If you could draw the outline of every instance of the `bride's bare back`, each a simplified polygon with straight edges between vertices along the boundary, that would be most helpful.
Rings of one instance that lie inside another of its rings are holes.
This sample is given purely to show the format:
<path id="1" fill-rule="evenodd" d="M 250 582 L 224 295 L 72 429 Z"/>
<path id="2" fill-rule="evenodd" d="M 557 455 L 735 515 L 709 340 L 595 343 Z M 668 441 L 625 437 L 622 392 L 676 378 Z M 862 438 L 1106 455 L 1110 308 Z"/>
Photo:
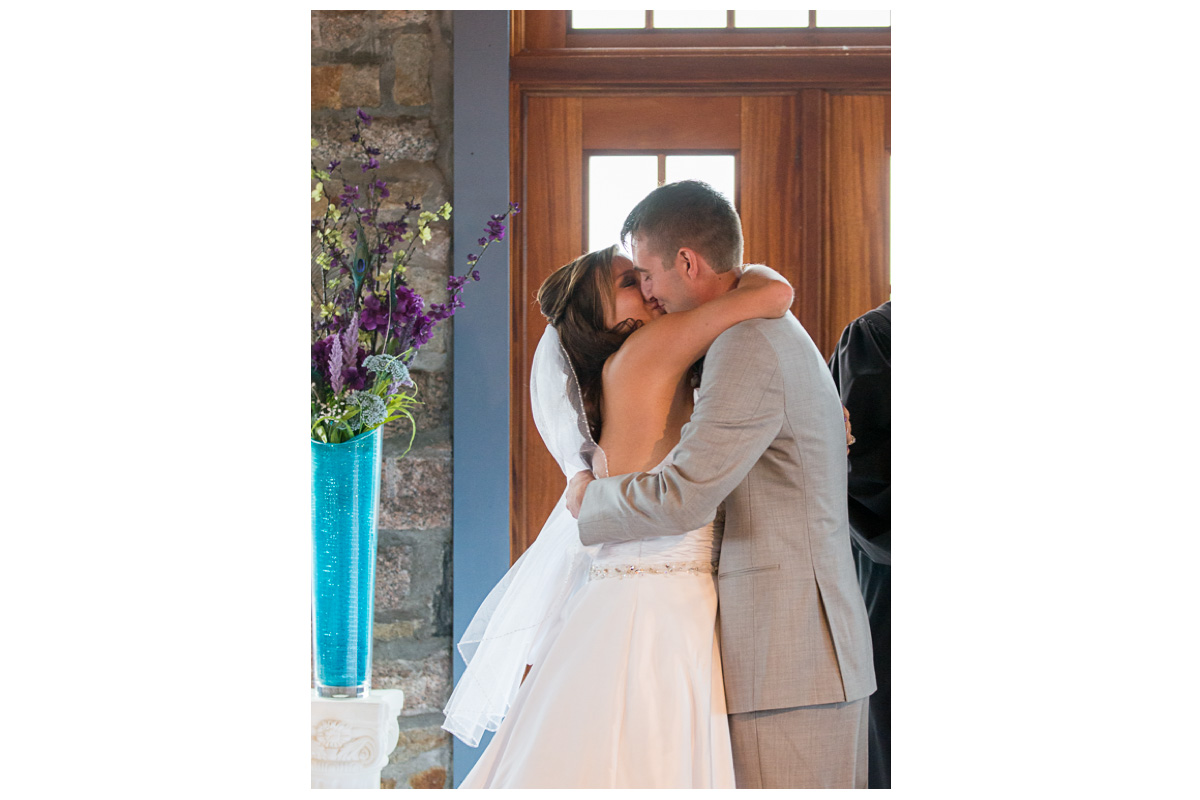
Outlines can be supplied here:
<path id="1" fill-rule="evenodd" d="M 649 471 L 660 463 L 679 441 L 682 427 L 690 418 L 693 408 L 693 392 L 687 374 L 676 376 L 673 370 L 661 370 L 650 367 L 635 374 L 634 370 L 604 369 L 602 408 L 604 422 L 600 444 L 607 458 L 607 467 L 610 475 Z"/>
<path id="2" fill-rule="evenodd" d="M 693 310 L 672 313 L 651 320 L 635 331 L 605 363 L 602 376 L 602 432 L 599 444 L 606 455 L 608 475 L 648 471 L 657 466 L 680 440 L 682 426 L 689 420 L 693 409 L 693 391 L 688 373 L 692 364 L 705 354 L 718 335 L 739 322 L 760 317 L 780 317 L 792 303 L 792 288 L 774 271 L 762 266 L 747 267 L 736 289 Z"/>

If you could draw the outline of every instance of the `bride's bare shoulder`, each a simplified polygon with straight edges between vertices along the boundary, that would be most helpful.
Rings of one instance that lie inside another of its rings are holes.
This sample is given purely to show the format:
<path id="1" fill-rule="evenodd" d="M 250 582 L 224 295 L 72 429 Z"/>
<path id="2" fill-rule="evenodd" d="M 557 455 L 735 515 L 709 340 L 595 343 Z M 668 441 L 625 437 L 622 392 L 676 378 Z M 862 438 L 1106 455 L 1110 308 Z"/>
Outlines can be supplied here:
<path id="1" fill-rule="evenodd" d="M 661 356 L 664 347 L 669 346 L 668 326 L 662 324 L 665 316 L 645 322 L 624 341 L 615 353 L 606 360 L 604 370 L 606 377 L 612 369 L 621 373 L 644 370 L 654 362 L 656 353 Z"/>

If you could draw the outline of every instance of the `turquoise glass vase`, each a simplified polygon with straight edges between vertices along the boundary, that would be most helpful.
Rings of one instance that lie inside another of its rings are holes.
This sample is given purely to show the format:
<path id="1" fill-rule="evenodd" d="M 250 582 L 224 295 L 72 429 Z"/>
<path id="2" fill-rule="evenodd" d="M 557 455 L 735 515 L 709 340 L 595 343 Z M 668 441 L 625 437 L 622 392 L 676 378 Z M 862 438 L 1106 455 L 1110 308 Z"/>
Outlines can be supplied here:
<path id="1" fill-rule="evenodd" d="M 313 546 L 312 611 L 314 674 L 319 697 L 362 697 L 369 693 L 372 649 L 375 569 L 382 438 L 382 426 L 338 445 L 312 441 L 312 524 Z"/>

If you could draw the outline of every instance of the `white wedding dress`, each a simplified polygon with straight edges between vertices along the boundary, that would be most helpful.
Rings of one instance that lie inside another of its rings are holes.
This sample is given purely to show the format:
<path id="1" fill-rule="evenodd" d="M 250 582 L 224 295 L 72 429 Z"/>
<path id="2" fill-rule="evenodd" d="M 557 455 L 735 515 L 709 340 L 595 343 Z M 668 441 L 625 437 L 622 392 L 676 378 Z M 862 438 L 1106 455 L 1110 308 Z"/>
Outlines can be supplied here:
<path id="1" fill-rule="evenodd" d="M 539 663 L 534 663 L 500 728 L 460 788 L 735 788 L 717 633 L 716 565 L 720 544 L 711 523 L 700 530 L 678 535 L 602 546 L 593 561 L 586 584 L 569 600 L 558 636 Z"/>
<path id="2" fill-rule="evenodd" d="M 458 643 L 467 665 L 446 707 L 443 727 L 472 747 L 478 746 L 485 730 L 497 732 L 460 788 L 735 788 L 718 641 L 716 574 L 722 524 L 676 535 L 601 546 L 581 546 L 577 524 L 565 508 L 564 494 L 533 543 L 486 598 Z M 533 358 L 531 385 L 532 412 L 538 431 L 567 479 L 584 468 L 606 476 L 604 455 L 590 436 L 576 378 L 554 328 L 548 325 Z"/>

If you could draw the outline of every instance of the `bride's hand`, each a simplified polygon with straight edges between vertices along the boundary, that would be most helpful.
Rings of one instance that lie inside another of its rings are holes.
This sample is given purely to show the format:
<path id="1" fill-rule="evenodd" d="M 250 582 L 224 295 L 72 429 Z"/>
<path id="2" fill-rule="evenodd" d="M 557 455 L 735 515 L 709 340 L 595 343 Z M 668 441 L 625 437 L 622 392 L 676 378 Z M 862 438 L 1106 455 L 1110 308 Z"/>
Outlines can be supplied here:
<path id="1" fill-rule="evenodd" d="M 582 504 L 588 484 L 595 479 L 591 472 L 586 470 L 577 473 L 571 479 L 568 485 L 566 496 L 566 505 L 568 510 L 574 518 L 578 519 Z"/>

